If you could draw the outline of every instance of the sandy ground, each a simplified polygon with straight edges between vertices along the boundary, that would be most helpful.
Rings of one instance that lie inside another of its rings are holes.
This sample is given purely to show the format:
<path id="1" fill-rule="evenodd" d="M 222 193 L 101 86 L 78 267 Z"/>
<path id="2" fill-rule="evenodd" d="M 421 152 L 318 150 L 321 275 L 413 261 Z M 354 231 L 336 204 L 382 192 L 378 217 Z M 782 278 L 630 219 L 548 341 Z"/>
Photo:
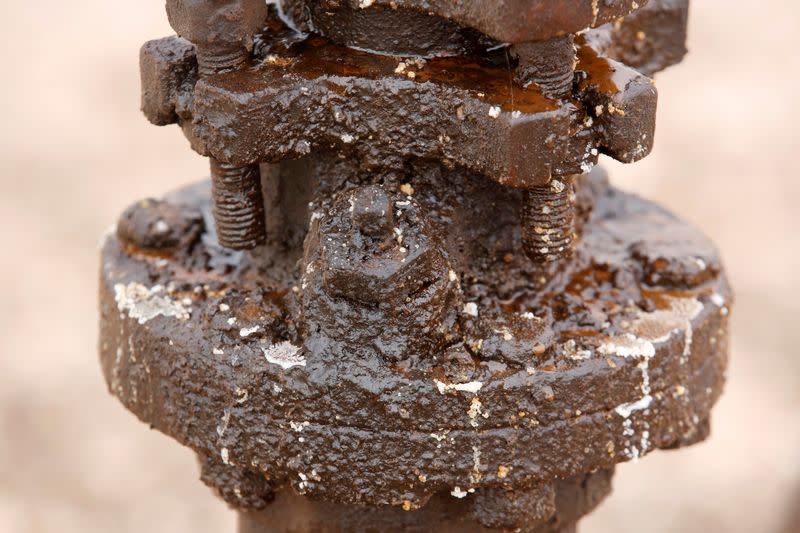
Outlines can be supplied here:
<path id="1" fill-rule="evenodd" d="M 190 152 L 177 128 L 152 128 L 138 112 L 138 48 L 144 40 L 170 33 L 161 1 L 142 2 L 45 0 L 36 2 L 3 2 L 0 89 L 0 181 L 0 234 L 2 294 L 0 309 L 0 532 L 233 532 L 234 516 L 199 481 L 193 454 L 137 421 L 107 394 L 95 359 L 97 239 L 128 203 L 205 176 L 205 161 Z M 706 231 L 720 246 L 739 298 L 733 320 L 733 349 L 728 388 L 715 413 L 711 440 L 690 450 L 657 453 L 619 468 L 613 497 L 583 525 L 582 532 L 797 532 L 785 522 L 800 502 L 800 359 L 795 348 L 800 342 L 800 284 L 800 240 L 798 236 L 800 183 L 793 174 L 800 152 L 796 130 L 800 115 L 795 93 L 800 65 L 795 41 L 800 29 L 800 7 L 792 0 L 741 1 L 704 0 L 693 6 L 689 57 L 684 64 L 659 76 L 660 120 L 655 152 L 645 161 L 629 168 L 610 164 L 616 183 L 661 201 Z"/>

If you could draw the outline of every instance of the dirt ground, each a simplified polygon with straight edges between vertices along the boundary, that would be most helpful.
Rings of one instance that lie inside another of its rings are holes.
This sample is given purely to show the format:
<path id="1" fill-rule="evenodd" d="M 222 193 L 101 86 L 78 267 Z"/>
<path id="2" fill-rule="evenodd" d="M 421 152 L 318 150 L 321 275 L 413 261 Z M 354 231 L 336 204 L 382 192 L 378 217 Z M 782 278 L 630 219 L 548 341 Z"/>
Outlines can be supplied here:
<path id="1" fill-rule="evenodd" d="M 0 229 L 2 300 L 0 307 L 0 532 L 233 532 L 234 516 L 199 482 L 193 454 L 135 420 L 105 390 L 96 358 L 96 280 L 99 237 L 128 203 L 206 176 L 206 162 L 191 152 L 177 128 L 154 128 L 139 114 L 138 49 L 143 41 L 170 33 L 161 0 L 147 1 L 3 2 L 0 89 Z M 800 32 L 800 6 L 791 0 L 697 0 L 693 6 L 689 55 L 685 63 L 659 76 L 659 127 L 654 154 L 632 167 L 608 164 L 617 184 L 662 202 L 705 230 L 720 246 L 738 295 L 733 320 L 733 348 L 727 391 L 714 414 L 712 439 L 687 451 L 657 453 L 618 469 L 613 497 L 583 524 L 582 532 L 787 532 L 800 530 L 788 520 L 800 503 L 800 359 L 796 348 L 800 343 L 800 236 L 800 182 L 794 174 L 800 153 L 797 130 L 800 116 L 796 94 L 800 66 L 795 40 Z"/>

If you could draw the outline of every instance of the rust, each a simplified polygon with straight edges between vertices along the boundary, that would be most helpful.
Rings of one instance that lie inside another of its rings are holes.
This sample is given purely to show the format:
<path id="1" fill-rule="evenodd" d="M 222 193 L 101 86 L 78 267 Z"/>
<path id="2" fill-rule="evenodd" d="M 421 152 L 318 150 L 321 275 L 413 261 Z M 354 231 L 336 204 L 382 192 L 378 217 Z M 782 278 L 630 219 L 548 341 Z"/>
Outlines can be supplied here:
<path id="1" fill-rule="evenodd" d="M 181 43 L 160 42 L 167 50 L 142 50 L 142 70 L 144 79 L 152 79 L 158 86 L 157 94 L 168 99 L 174 98 L 176 86 L 184 80 L 174 80 L 176 72 L 164 67 L 169 61 L 158 61 L 159 56 L 177 56 L 183 64 L 196 60 L 198 76 L 205 77 L 243 69 L 249 63 L 253 46 L 253 36 L 263 25 L 267 12 L 266 4 L 261 0 L 168 0 L 166 4 L 169 21 L 178 34 L 194 44 L 194 55 Z M 253 165 L 232 165 L 212 157 L 210 163 L 215 201 L 214 215 L 220 244 L 236 250 L 255 248 L 266 239 L 263 221 L 263 205 L 258 167 Z M 148 114 L 157 123 L 163 121 L 165 116 L 175 114 L 168 106 L 155 104 L 158 109 Z M 149 111 L 151 98 L 146 88 L 143 92 L 143 109 Z M 180 72 L 186 77 L 195 77 L 191 68 Z"/>
<path id="2" fill-rule="evenodd" d="M 525 193 L 522 215 L 522 235 L 525 251 L 531 259 L 544 262 L 555 261 L 570 255 L 576 240 L 574 203 L 576 199 L 572 178 L 562 180 L 554 179 L 548 185 L 529 189 Z"/>
<path id="3" fill-rule="evenodd" d="M 419 18 L 440 18 L 466 28 L 471 28 L 501 42 L 516 43 L 547 40 L 605 24 L 636 11 L 652 1 L 644 0 L 473 0 L 466 1 L 439 0 L 280 0 L 283 10 L 303 28 L 319 28 L 334 40 L 340 39 L 343 44 L 355 44 L 353 40 L 361 37 L 356 30 L 361 30 L 366 24 L 353 24 L 360 19 L 369 21 L 383 17 L 385 11 L 397 11 L 410 17 L 417 13 Z M 375 40 L 383 51 L 406 32 L 404 28 L 396 26 L 386 33 L 383 42 Z M 430 34 L 423 33 L 417 41 L 425 42 Z M 383 28 L 378 24 L 374 31 Z M 414 27 L 421 25 L 415 21 Z"/>
<path id="4" fill-rule="evenodd" d="M 212 187 L 214 202 L 214 218 L 216 222 L 217 237 L 221 245 L 234 249 L 251 249 L 263 243 L 266 237 L 264 226 L 264 209 L 259 168 L 255 166 L 247 166 L 241 167 L 220 162 L 212 159 L 211 166 Z"/>
<path id="5" fill-rule="evenodd" d="M 109 389 L 137 417 L 196 452 L 203 481 L 239 512 L 241 532 L 435 531 L 568 533 L 608 495 L 615 465 L 658 450 L 688 446 L 708 437 L 712 409 L 724 386 L 731 293 L 719 255 L 701 233 L 657 205 L 614 188 L 596 164 L 602 154 L 630 164 L 646 156 L 653 147 L 657 97 L 650 75 L 680 60 L 685 51 L 686 1 L 498 0 L 451 1 L 385 0 L 234 0 L 168 0 L 168 17 L 179 36 L 149 42 L 141 49 L 142 111 L 154 125 L 179 124 L 194 150 L 210 158 L 211 180 L 131 205 L 103 245 L 100 278 L 100 361 Z"/>
<path id="6" fill-rule="evenodd" d="M 575 53 L 574 38 L 572 34 L 542 42 L 535 42 L 521 43 L 511 47 L 511 53 L 516 56 L 518 63 L 515 73 L 515 78 L 524 86 L 534 84 L 540 88 L 544 94 L 552 98 L 565 98 L 571 94 L 575 67 Z"/>
<path id="7" fill-rule="evenodd" d="M 262 25 L 267 13 L 265 2 L 258 0 L 167 0 L 166 8 L 170 23 L 178 34 L 195 45 L 197 59 L 201 76 L 240 69 L 247 63 L 253 44 L 253 36 Z"/>

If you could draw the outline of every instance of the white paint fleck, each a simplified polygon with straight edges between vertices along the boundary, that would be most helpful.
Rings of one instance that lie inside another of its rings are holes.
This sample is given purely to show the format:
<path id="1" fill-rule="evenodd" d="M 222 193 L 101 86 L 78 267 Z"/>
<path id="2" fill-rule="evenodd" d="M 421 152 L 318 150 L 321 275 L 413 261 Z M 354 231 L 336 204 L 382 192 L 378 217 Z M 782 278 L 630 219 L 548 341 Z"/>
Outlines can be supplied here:
<path id="1" fill-rule="evenodd" d="M 449 434 L 449 430 L 445 430 L 440 433 L 431 433 L 430 436 L 439 442 L 440 442 L 444 441 L 447 437 L 448 432 Z"/>
<path id="2" fill-rule="evenodd" d="M 550 186 L 553 191 L 557 193 L 561 193 L 565 190 L 566 186 L 562 181 L 555 179 L 554 179 L 550 182 Z"/>
<path id="3" fill-rule="evenodd" d="M 464 305 L 463 309 L 463 313 L 470 316 L 477 317 L 478 315 L 478 308 L 476 303 L 474 302 L 469 302 Z"/>
<path id="4" fill-rule="evenodd" d="M 188 320 L 191 315 L 191 309 L 182 302 L 175 301 L 166 294 L 163 285 L 155 285 L 151 289 L 139 283 L 132 282 L 127 284 L 115 284 L 114 289 L 117 306 L 120 312 L 126 312 L 130 318 L 137 320 L 139 324 L 144 324 L 157 316 L 174 317 L 180 320 Z"/>
<path id="5" fill-rule="evenodd" d="M 495 333 L 501 334 L 503 336 L 504 340 L 509 341 L 514 339 L 513 335 L 509 329 L 504 326 L 499 329 L 500 330 L 495 330 Z"/>
<path id="6" fill-rule="evenodd" d="M 615 408 L 615 412 L 624 419 L 623 426 L 623 436 L 628 437 L 627 446 L 624 451 L 626 457 L 635 461 L 650 448 L 649 431 L 643 430 L 640 439 L 640 447 L 633 445 L 630 439 L 634 434 L 633 423 L 631 417 L 635 412 L 649 409 L 653 400 L 649 371 L 650 359 L 656 355 L 655 343 L 666 342 L 673 333 L 683 331 L 685 337 L 681 363 L 685 363 L 691 353 L 692 339 L 692 321 L 703 309 L 703 304 L 694 298 L 668 298 L 669 307 L 651 312 L 643 312 L 630 324 L 628 333 L 610 338 L 597 349 L 599 353 L 624 357 L 635 357 L 641 359 L 638 366 L 642 374 L 642 381 L 640 387 L 641 395 L 639 399 L 621 404 Z"/>
<path id="7" fill-rule="evenodd" d="M 299 353 L 300 348 L 292 344 L 288 340 L 262 349 L 268 362 L 278 365 L 285 369 L 288 369 L 295 366 L 306 366 L 306 359 Z"/>
<path id="8" fill-rule="evenodd" d="M 236 402 L 237 404 L 241 404 L 245 402 L 246 402 L 249 397 L 249 393 L 247 389 L 242 389 L 237 387 L 235 391 L 236 397 L 237 395 Z"/>
<path id="9" fill-rule="evenodd" d="M 655 355 L 655 347 L 651 341 L 638 337 L 630 332 L 622 335 L 613 337 L 603 344 L 598 349 L 598 353 L 605 355 L 616 355 L 622 357 L 651 357 Z"/>
<path id="10" fill-rule="evenodd" d="M 308 476 L 302 472 L 298 472 L 298 476 L 301 480 L 298 484 L 298 488 L 301 493 L 302 494 L 306 493 L 305 492 L 308 488 Z"/>
<path id="11" fill-rule="evenodd" d="M 224 351 L 222 349 L 218 348 L 213 348 L 212 351 L 213 355 L 218 355 L 216 356 L 223 355 L 224 355 Z"/>
<path id="12" fill-rule="evenodd" d="M 694 298 L 668 298 L 669 307 L 665 309 L 660 309 L 650 313 L 643 313 L 632 323 L 632 331 L 639 337 L 654 342 L 666 342 L 674 332 L 683 330 L 685 338 L 683 358 L 681 362 L 685 363 L 691 352 L 692 336 L 692 326 L 691 321 L 696 318 L 703 309 L 703 304 Z"/>
<path id="13" fill-rule="evenodd" d="M 481 465 L 480 462 L 481 452 L 476 446 L 472 446 L 473 454 L 473 470 L 470 476 L 470 480 L 472 484 L 478 484 L 482 478 L 482 474 L 480 470 Z"/>
<path id="14" fill-rule="evenodd" d="M 648 430 L 644 430 L 642 433 L 641 438 L 641 444 L 640 444 L 643 452 L 646 451 L 650 448 L 650 443 L 649 438 L 650 434 Z"/>
<path id="15" fill-rule="evenodd" d="M 456 498 L 461 499 L 465 498 L 468 494 L 467 492 L 462 490 L 460 487 L 456 486 L 451 492 L 451 495 Z"/>
<path id="16" fill-rule="evenodd" d="M 154 227 L 154 231 L 158 234 L 165 234 L 170 231 L 170 227 L 164 219 L 160 219 L 155 223 Z"/>
<path id="17" fill-rule="evenodd" d="M 217 426 L 216 430 L 219 437 L 223 437 L 226 430 L 227 430 L 230 420 L 231 413 L 229 409 L 225 409 L 221 418 L 221 423 Z"/>
<path id="18" fill-rule="evenodd" d="M 687 362 L 692 350 L 693 333 L 693 329 L 690 324 L 688 328 L 685 331 L 685 335 L 684 348 L 682 353 L 681 362 L 683 365 Z"/>
<path id="19" fill-rule="evenodd" d="M 580 361 L 588 359 L 591 357 L 591 351 L 584 349 L 578 349 L 576 341 L 573 339 L 571 339 L 562 345 L 562 350 L 565 356 L 571 359 L 576 361 Z"/>
<path id="20" fill-rule="evenodd" d="M 449 269 L 448 276 L 450 281 L 453 282 L 457 281 L 458 277 L 456 273 L 451 269 L 450 271 Z"/>
<path id="21" fill-rule="evenodd" d="M 230 310 L 230 306 L 229 305 L 224 303 L 220 303 L 219 306 L 219 311 L 222 312 L 226 312 Z"/>
<path id="22" fill-rule="evenodd" d="M 442 395 L 449 391 L 457 391 L 473 393 L 477 393 L 482 388 L 483 384 L 482 382 L 476 381 L 464 383 L 451 384 L 447 384 L 441 381 L 434 379 L 437 388 Z"/>
<path id="23" fill-rule="evenodd" d="M 715 305 L 720 308 L 725 306 L 725 301 L 724 297 L 720 294 L 716 292 L 710 296 L 710 301 Z"/>
<path id="24" fill-rule="evenodd" d="M 220 453 L 221 457 L 222 460 L 225 465 L 231 465 L 230 461 L 229 450 L 226 448 L 222 448 Z"/>
<path id="25" fill-rule="evenodd" d="M 477 396 L 472 398 L 469 409 L 468 408 L 467 413 L 470 419 L 470 425 L 473 427 L 478 427 L 478 422 L 477 420 L 478 416 L 482 414 L 482 404 L 479 398 Z"/>
<path id="26" fill-rule="evenodd" d="M 649 395 L 644 396 L 635 402 L 624 403 L 615 408 L 615 412 L 623 418 L 629 418 L 633 412 L 648 409 L 652 401 L 652 396 L 648 394 Z"/>
<path id="27" fill-rule="evenodd" d="M 302 432 L 304 428 L 309 426 L 310 422 L 306 421 L 300 422 L 300 423 L 292 421 L 290 421 L 290 426 L 294 432 Z"/>
<path id="28" fill-rule="evenodd" d="M 642 372 L 642 381 L 640 388 L 642 396 L 638 400 L 631 402 L 627 402 L 619 405 L 615 408 L 615 412 L 620 416 L 627 419 L 635 412 L 648 409 L 652 402 L 649 371 L 649 364 L 651 356 L 644 356 L 638 366 Z"/>
<path id="29" fill-rule="evenodd" d="M 354 137 L 350 134 L 345 133 L 341 135 L 341 139 L 344 143 L 349 144 L 353 142 L 354 142 Z"/>
<path id="30" fill-rule="evenodd" d="M 497 118 L 500 116 L 501 112 L 501 108 L 498 106 L 491 106 L 489 110 L 488 115 L 493 118 Z"/>
<path id="31" fill-rule="evenodd" d="M 630 437 L 634 436 L 635 432 L 633 428 L 631 419 L 627 418 L 623 423 L 623 436 L 627 438 L 626 442 L 627 446 L 623 451 L 626 457 L 636 463 L 641 455 L 641 454 L 639 449 L 631 443 Z"/>
<path id="32" fill-rule="evenodd" d="M 241 338 L 245 338 L 257 332 L 260 328 L 260 326 L 256 325 L 248 328 L 241 328 L 239 333 Z"/>

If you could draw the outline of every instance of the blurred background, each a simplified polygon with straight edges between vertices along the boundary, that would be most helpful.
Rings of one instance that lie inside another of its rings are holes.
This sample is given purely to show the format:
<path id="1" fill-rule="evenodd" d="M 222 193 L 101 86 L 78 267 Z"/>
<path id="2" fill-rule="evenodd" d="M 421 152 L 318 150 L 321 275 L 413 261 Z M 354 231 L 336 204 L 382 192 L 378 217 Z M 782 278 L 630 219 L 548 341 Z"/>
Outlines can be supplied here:
<path id="1" fill-rule="evenodd" d="M 146 40 L 170 34 L 162 1 L 81 0 L 75 1 L 2 2 L 2 73 L 0 77 L 0 234 L 2 297 L 0 308 L 0 532 L 234 532 L 234 515 L 200 483 L 193 454 L 135 420 L 105 389 L 96 356 L 96 282 L 99 238 L 129 203 L 207 176 L 206 162 L 191 151 L 177 127 L 151 127 L 139 112 L 138 48 Z M 704 230 L 720 247 L 737 295 L 732 324 L 733 340 L 727 391 L 714 413 L 712 438 L 687 451 L 654 453 L 639 463 L 619 466 L 613 496 L 582 524 L 581 532 L 800 532 L 800 521 L 790 518 L 800 506 L 800 247 L 800 180 L 794 175 L 800 154 L 798 105 L 800 5 L 792 0 L 695 0 L 692 10 L 688 58 L 656 79 L 660 94 L 658 132 L 654 153 L 644 161 L 628 168 L 605 161 L 616 184 L 661 202 Z"/>

